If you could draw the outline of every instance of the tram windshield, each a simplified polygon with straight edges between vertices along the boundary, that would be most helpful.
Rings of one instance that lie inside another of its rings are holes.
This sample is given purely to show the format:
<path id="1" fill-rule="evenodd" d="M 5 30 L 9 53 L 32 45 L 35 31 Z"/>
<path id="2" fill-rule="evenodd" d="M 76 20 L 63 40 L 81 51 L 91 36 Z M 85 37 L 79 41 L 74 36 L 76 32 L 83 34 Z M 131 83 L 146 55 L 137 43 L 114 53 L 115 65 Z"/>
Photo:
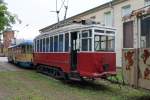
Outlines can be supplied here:
<path id="1" fill-rule="evenodd" d="M 100 35 L 95 35 L 95 39 L 94 37 L 95 42 L 94 40 L 95 46 L 94 47 L 95 51 L 114 51 L 115 46 L 114 42 L 115 42 L 114 36 L 110 36 Z"/>
<path id="2" fill-rule="evenodd" d="M 115 47 L 115 32 L 110 30 L 94 30 L 95 34 L 94 35 L 94 51 L 114 51 Z"/>

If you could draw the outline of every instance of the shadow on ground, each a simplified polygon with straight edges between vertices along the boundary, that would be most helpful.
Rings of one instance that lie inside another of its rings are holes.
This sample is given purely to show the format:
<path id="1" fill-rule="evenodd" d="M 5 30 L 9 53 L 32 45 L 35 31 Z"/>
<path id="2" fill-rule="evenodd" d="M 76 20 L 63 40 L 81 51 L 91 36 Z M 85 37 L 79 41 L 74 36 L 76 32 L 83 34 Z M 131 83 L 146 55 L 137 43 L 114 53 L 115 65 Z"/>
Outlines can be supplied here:
<path id="1" fill-rule="evenodd" d="M 109 86 L 103 84 L 99 84 L 94 82 L 84 81 L 63 81 L 65 80 L 61 81 L 63 84 L 67 84 L 68 86 L 77 88 L 82 89 L 86 90 L 85 89 L 87 90 L 98 91 L 107 91 L 111 92 L 111 90 Z"/>

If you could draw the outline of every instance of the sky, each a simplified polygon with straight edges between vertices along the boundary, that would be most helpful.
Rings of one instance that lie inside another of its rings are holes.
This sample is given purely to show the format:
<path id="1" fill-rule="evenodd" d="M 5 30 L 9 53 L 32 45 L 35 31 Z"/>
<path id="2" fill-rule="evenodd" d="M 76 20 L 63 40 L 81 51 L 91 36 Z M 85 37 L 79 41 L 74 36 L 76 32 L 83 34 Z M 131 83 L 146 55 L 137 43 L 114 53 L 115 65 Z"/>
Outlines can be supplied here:
<path id="1" fill-rule="evenodd" d="M 12 12 L 12 13 L 17 15 L 22 22 L 21 25 L 19 22 L 12 26 L 14 27 L 11 29 L 15 30 L 15 35 L 17 39 L 30 39 L 30 40 L 34 39 L 39 33 L 40 35 L 39 30 L 45 27 L 55 23 L 57 22 L 57 17 L 55 12 L 51 12 L 54 11 L 56 11 L 56 0 L 3 0 L 7 3 L 8 11 Z M 110 1 L 111 0 L 64 0 L 67 2 L 64 2 L 65 6 L 68 2 L 68 5 L 67 18 L 72 16 L 75 15 L 76 15 L 85 11 L 93 8 Z M 65 10 L 63 6 L 62 8 L 59 15 L 60 16 L 60 20 L 63 20 Z M 57 6 L 59 10 L 61 7 L 61 5 L 63 0 L 57 0 L 58 4 Z"/>

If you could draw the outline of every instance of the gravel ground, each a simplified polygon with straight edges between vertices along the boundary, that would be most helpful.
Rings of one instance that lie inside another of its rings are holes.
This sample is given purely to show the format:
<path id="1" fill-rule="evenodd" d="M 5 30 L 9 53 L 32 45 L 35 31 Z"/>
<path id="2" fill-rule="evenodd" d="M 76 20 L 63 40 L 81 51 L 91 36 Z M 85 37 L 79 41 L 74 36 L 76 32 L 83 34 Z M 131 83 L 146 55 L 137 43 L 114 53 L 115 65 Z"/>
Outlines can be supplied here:
<path id="1" fill-rule="evenodd" d="M 20 71 L 24 69 L 20 69 L 20 68 L 15 66 L 15 65 L 8 63 L 7 57 L 0 57 L 0 72 L 3 71 Z"/>

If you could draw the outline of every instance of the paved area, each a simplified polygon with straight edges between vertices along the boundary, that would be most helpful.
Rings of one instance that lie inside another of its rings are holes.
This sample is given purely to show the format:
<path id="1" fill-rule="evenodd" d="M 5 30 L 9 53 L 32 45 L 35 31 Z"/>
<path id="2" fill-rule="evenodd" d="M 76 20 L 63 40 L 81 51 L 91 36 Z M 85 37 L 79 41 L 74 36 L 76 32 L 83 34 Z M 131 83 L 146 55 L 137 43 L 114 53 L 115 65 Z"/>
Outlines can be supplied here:
<path id="1" fill-rule="evenodd" d="M 24 70 L 12 64 L 8 63 L 7 57 L 0 57 L 0 72 L 3 71 L 19 71 Z"/>

